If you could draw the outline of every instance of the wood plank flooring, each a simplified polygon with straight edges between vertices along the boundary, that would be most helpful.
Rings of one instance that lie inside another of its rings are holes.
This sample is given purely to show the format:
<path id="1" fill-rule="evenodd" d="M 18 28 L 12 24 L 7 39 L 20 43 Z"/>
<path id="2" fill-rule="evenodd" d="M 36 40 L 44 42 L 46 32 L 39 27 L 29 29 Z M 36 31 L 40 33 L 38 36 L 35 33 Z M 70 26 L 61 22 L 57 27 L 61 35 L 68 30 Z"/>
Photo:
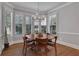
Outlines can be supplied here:
<path id="1" fill-rule="evenodd" d="M 3 56 L 23 56 L 22 52 L 23 44 L 24 43 L 19 43 L 17 44 L 11 45 L 8 49 L 4 50 L 2 54 L 0 55 Z M 79 50 L 68 47 L 63 45 L 57 44 L 57 56 L 79 56 Z M 28 48 L 27 56 L 45 56 L 45 54 L 38 54 L 34 52 L 29 49 Z M 47 56 L 55 56 L 55 52 L 53 47 L 48 46 L 49 50 L 49 53 L 48 51 Z"/>

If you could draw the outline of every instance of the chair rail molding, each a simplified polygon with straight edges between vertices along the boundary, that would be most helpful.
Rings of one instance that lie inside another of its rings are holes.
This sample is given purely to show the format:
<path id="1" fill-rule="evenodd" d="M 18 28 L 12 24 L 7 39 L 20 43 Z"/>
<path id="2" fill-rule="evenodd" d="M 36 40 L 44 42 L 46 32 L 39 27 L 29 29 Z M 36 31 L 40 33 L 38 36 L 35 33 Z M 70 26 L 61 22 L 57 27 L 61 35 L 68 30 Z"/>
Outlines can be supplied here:
<path id="1" fill-rule="evenodd" d="M 75 35 L 79 35 L 79 33 L 71 32 L 56 32 L 59 34 L 64 34 Z"/>

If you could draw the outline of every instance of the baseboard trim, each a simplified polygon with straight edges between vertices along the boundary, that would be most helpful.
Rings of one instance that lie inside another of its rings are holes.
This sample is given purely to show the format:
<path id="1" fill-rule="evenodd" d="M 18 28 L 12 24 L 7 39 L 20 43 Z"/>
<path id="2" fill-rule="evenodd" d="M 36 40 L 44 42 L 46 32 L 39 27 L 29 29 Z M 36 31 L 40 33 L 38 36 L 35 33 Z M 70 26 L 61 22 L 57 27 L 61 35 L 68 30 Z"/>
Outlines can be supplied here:
<path id="1" fill-rule="evenodd" d="M 10 45 L 18 43 L 22 43 L 24 41 L 22 40 L 15 40 L 17 41 L 13 41 L 8 44 Z"/>
<path id="2" fill-rule="evenodd" d="M 72 48 L 77 49 L 79 50 L 79 45 L 77 45 L 65 42 L 61 41 L 57 41 L 58 44 L 61 44 Z"/>
<path id="3" fill-rule="evenodd" d="M 22 40 L 18 40 L 10 42 L 9 41 L 9 45 L 12 45 L 18 43 L 22 43 L 24 41 Z M 1 48 L 0 52 L 0 56 L 1 55 L 4 48 L 4 44 Z"/>
<path id="4" fill-rule="evenodd" d="M 0 56 L 2 52 L 3 51 L 0 51 Z"/>

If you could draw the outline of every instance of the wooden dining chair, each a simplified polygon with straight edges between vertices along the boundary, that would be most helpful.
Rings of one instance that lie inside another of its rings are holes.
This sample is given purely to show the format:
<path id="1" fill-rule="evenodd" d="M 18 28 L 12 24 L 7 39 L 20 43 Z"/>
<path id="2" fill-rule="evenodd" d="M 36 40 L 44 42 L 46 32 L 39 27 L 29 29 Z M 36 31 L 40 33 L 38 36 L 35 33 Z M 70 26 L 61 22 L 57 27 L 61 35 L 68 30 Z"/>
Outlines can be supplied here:
<path id="1" fill-rule="evenodd" d="M 40 52 L 41 52 L 41 54 L 47 55 L 47 51 L 48 53 L 47 48 L 48 50 L 47 45 L 48 39 L 46 38 L 44 39 L 36 38 L 36 47 L 38 52 Z M 41 51 L 41 49 L 44 49 L 44 53 L 42 52 Z M 39 51 L 39 50 L 40 50 L 40 51 Z"/>
<path id="2" fill-rule="evenodd" d="M 48 45 L 51 46 L 55 48 L 55 54 L 57 57 L 57 49 L 56 44 L 57 40 L 57 36 L 53 36 L 55 37 L 52 39 L 48 39 Z"/>
<path id="3" fill-rule="evenodd" d="M 30 46 L 31 48 L 33 44 L 32 40 L 28 40 L 28 36 L 27 38 L 26 33 L 23 38 L 24 43 L 23 44 L 23 55 L 26 55 L 27 51 L 27 50 Z"/>

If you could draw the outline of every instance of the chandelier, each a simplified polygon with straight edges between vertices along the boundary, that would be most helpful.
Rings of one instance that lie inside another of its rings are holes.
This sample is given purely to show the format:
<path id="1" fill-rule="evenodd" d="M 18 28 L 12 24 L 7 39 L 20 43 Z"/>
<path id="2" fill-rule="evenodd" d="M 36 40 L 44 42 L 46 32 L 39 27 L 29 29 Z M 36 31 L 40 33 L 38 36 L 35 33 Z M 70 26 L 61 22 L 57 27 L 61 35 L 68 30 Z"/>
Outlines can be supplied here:
<path id="1" fill-rule="evenodd" d="M 44 20 L 45 19 L 45 15 L 40 14 L 39 7 L 39 2 L 37 2 L 37 11 L 35 15 L 32 15 L 32 19 L 37 20 Z"/>

